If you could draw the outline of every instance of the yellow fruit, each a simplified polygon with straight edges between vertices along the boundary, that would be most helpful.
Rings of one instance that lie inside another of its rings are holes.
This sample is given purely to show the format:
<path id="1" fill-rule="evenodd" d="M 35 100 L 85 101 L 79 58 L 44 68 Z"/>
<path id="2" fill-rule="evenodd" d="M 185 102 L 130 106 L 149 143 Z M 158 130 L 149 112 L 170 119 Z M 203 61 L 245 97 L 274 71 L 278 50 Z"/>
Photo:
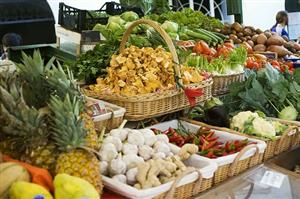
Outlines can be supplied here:
<path id="1" fill-rule="evenodd" d="M 43 187 L 39 185 L 32 183 L 20 181 L 18 182 L 13 183 L 9 191 L 9 198 L 12 199 L 33 199 L 39 196 L 44 199 L 53 199 L 53 198 L 49 192 Z"/>
<path id="2" fill-rule="evenodd" d="M 84 179 L 68 175 L 69 174 L 59 174 L 55 177 L 54 181 L 55 193 L 55 199 L 81 199 L 85 198 L 94 199 L 99 199 L 100 197 L 98 193 L 94 187 L 88 182 Z"/>
<path id="3" fill-rule="evenodd" d="M 82 113 L 83 120 L 85 125 L 84 126 L 87 131 L 87 135 L 85 139 L 86 141 L 86 146 L 93 149 L 98 150 L 100 150 L 100 143 L 98 139 L 98 135 L 95 129 L 95 127 L 94 123 L 92 119 L 88 114 L 84 113 L 83 115 Z"/>
<path id="4" fill-rule="evenodd" d="M 10 186 L 15 182 L 20 181 L 30 181 L 30 176 L 26 169 L 25 169 L 21 166 L 15 163 L 12 163 L 9 162 L 5 163 L 1 163 L 0 166 L 0 197 L 1 199 L 5 199 L 8 198 L 8 194 Z"/>
<path id="5" fill-rule="evenodd" d="M 63 153 L 61 154 L 57 160 L 56 169 L 56 174 L 60 174 L 65 173 L 74 176 L 79 177 L 86 180 L 94 186 L 100 195 L 101 195 L 103 186 L 102 184 L 100 171 L 99 162 L 95 155 L 89 152 L 84 150 L 77 149 L 69 152 Z"/>

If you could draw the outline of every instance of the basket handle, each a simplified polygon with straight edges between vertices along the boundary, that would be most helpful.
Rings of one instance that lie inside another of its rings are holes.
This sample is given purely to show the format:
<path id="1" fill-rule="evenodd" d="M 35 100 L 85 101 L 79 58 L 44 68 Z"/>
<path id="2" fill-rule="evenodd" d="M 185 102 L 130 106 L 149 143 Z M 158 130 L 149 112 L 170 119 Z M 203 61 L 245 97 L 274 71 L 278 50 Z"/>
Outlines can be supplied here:
<path id="1" fill-rule="evenodd" d="M 234 169 L 235 170 L 237 165 L 240 160 L 240 159 L 245 153 L 253 148 L 257 149 L 256 150 L 255 154 L 254 155 L 254 156 L 258 156 L 259 154 L 259 149 L 257 145 L 253 144 L 249 145 L 243 148 L 238 154 L 235 158 L 229 169 L 228 176 L 232 177 L 234 173 Z"/>
<path id="2" fill-rule="evenodd" d="M 289 133 L 292 131 L 295 131 L 295 134 L 298 134 L 299 130 L 299 128 L 295 126 L 291 126 L 287 129 L 286 130 L 285 132 L 284 132 L 279 140 L 279 142 L 276 146 L 274 153 L 276 155 L 280 153 L 280 151 L 279 150 L 286 138 L 289 137 Z M 293 140 L 293 142 L 294 142 L 298 139 L 294 139 L 296 140 Z M 294 145 L 296 144 L 292 144 Z"/>
<path id="3" fill-rule="evenodd" d="M 181 79 L 181 75 L 179 65 L 179 61 L 175 46 L 174 45 L 172 40 L 163 28 L 162 29 L 158 23 L 151 20 L 143 19 L 141 19 L 134 22 L 128 27 L 123 36 L 120 45 L 120 53 L 124 52 L 125 46 L 133 29 L 137 26 L 141 24 L 146 24 L 150 26 L 156 30 L 162 37 L 165 41 L 172 55 L 173 61 L 175 63 L 174 66 L 175 75 L 178 77 L 180 82 L 178 83 L 182 83 L 180 77 Z"/>
<path id="4" fill-rule="evenodd" d="M 166 193 L 165 199 L 173 199 L 174 197 L 174 193 L 175 195 L 176 188 L 178 184 L 182 179 L 184 177 L 187 175 L 196 171 L 196 169 L 192 167 L 189 167 L 184 171 L 176 178 L 167 194 Z M 202 174 L 201 176 L 201 182 L 202 180 Z"/>

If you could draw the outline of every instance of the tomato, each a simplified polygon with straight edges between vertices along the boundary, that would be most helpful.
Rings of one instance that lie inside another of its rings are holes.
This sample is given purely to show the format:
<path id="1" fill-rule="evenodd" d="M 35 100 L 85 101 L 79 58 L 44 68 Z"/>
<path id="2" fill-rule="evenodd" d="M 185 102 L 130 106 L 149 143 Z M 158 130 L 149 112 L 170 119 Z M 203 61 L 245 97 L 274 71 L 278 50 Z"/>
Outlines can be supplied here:
<path id="1" fill-rule="evenodd" d="M 294 63 L 290 61 L 285 64 L 287 65 L 289 69 L 294 69 Z"/>
<path id="2" fill-rule="evenodd" d="M 228 48 L 234 49 L 235 47 L 233 43 L 229 42 L 225 42 L 223 45 Z"/>
<path id="3" fill-rule="evenodd" d="M 198 54 L 202 54 L 203 52 L 204 51 L 202 46 L 201 43 L 197 42 L 193 48 L 192 52 L 193 50 L 193 52 Z"/>
<path id="4" fill-rule="evenodd" d="M 272 60 L 271 63 L 272 66 L 280 66 L 280 63 L 278 61 L 274 60 Z"/>
<path id="5" fill-rule="evenodd" d="M 280 66 L 276 65 L 272 65 L 273 67 L 273 68 L 277 69 L 277 70 L 282 72 L 282 68 Z M 283 69 L 283 71 L 284 71 L 284 70 Z"/>
<path id="6" fill-rule="evenodd" d="M 242 45 L 247 51 L 248 54 L 252 54 L 253 53 L 253 49 L 252 48 L 247 42 L 243 42 Z"/>
<path id="7" fill-rule="evenodd" d="M 201 44 L 203 50 L 203 54 L 210 55 L 212 55 L 212 52 L 208 44 L 205 42 L 201 40 L 201 41 L 198 42 Z"/>

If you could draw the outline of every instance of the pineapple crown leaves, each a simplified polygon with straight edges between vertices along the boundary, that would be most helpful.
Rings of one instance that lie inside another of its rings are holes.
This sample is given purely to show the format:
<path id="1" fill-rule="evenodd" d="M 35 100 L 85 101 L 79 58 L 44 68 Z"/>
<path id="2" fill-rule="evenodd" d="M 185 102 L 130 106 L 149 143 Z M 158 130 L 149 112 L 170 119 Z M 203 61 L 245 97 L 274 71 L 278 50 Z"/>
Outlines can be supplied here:
<path id="1" fill-rule="evenodd" d="M 50 86 L 52 91 L 52 95 L 56 95 L 61 97 L 63 99 L 67 92 L 70 96 L 70 98 L 74 98 L 75 96 L 83 98 L 82 97 L 82 95 L 80 91 L 79 87 L 74 78 L 72 71 L 70 71 L 67 67 L 65 72 L 59 62 L 57 62 L 57 67 L 53 65 L 52 64 L 51 70 L 48 70 L 46 76 L 46 80 Z"/>
<path id="2" fill-rule="evenodd" d="M 75 97 L 71 100 L 68 93 L 63 100 L 57 96 L 52 96 L 49 105 L 50 108 L 53 113 L 52 117 L 51 132 L 51 137 L 59 148 L 59 149 L 63 151 L 67 151 L 78 148 L 84 147 L 85 143 L 85 138 L 87 134 L 86 130 L 85 130 L 83 121 L 80 115 L 83 106 L 82 101 Z"/>
<path id="3" fill-rule="evenodd" d="M 24 150 L 30 146 L 36 146 L 41 143 L 45 142 L 49 134 L 46 123 L 46 121 L 50 112 L 47 108 L 43 108 L 38 110 L 32 107 L 27 106 L 22 94 L 22 89 L 18 90 L 12 91 L 7 90 L 0 86 L 0 131 L 8 136 L 12 136 L 14 141 L 17 143 L 23 143 L 18 145 L 18 151 Z M 15 92 L 15 97 L 10 93 Z"/>
<path id="4" fill-rule="evenodd" d="M 45 71 L 49 70 L 55 59 L 56 58 L 51 58 L 47 64 L 45 65 L 40 53 L 38 50 L 35 50 L 32 57 L 27 55 L 22 51 L 22 63 L 17 65 L 17 70 L 23 85 L 24 91 L 24 96 L 27 103 L 31 106 L 38 108 L 45 107 L 46 103 L 50 96 L 50 92 L 47 85 L 48 84 L 44 77 Z"/>

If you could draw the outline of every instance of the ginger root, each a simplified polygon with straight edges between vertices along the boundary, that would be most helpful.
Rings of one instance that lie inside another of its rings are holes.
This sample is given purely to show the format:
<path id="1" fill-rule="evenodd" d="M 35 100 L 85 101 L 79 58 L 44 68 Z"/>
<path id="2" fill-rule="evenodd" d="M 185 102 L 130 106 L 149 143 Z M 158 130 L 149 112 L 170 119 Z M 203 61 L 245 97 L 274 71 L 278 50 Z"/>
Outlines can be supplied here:
<path id="1" fill-rule="evenodd" d="M 178 154 L 178 155 L 182 161 L 187 160 L 189 157 L 197 152 L 198 152 L 198 146 L 197 146 L 194 144 L 185 144 L 180 150 Z"/>

